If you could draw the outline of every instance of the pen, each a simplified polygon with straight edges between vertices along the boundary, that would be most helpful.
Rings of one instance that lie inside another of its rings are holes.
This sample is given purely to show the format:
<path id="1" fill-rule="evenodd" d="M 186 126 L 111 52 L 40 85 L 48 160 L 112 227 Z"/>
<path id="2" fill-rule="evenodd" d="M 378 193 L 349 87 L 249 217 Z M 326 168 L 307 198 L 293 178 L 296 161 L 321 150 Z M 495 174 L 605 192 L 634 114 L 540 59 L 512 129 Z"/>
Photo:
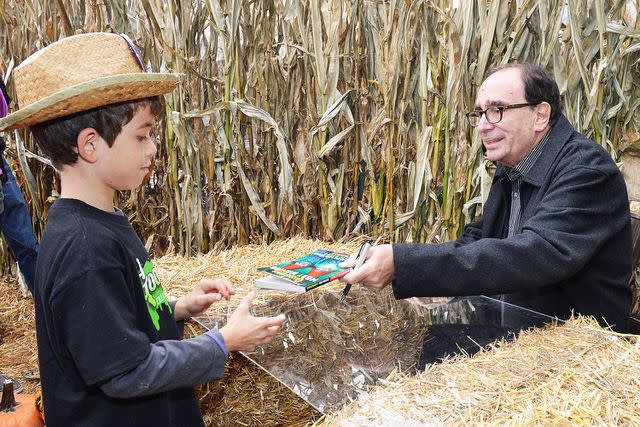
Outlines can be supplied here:
<path id="1" fill-rule="evenodd" d="M 372 243 L 373 242 L 369 239 L 363 243 L 358 252 L 355 265 L 354 270 L 362 266 L 366 259 L 367 255 Z M 343 291 L 342 296 L 344 299 L 350 291 L 351 284 L 348 282 Z"/>

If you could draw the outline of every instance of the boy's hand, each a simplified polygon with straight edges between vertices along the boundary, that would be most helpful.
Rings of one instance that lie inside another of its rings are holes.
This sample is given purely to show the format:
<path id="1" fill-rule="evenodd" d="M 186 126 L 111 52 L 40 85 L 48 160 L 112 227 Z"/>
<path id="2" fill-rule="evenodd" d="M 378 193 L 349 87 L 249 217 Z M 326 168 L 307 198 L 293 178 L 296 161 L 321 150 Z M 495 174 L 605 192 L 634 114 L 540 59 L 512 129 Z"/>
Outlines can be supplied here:
<path id="1" fill-rule="evenodd" d="M 255 296 L 255 292 L 250 292 L 242 301 L 229 319 L 226 325 L 219 330 L 223 336 L 228 351 L 253 351 L 259 345 L 268 343 L 279 330 L 285 318 L 283 314 L 273 317 L 255 317 L 250 314 L 249 307 L 252 301 Z"/>
<path id="2" fill-rule="evenodd" d="M 200 315 L 209 308 L 211 304 L 222 299 L 229 300 L 231 296 L 235 294 L 229 281 L 222 279 L 202 279 L 198 285 L 190 294 L 178 299 L 175 306 L 174 315 L 176 322 L 190 317 L 194 317 Z"/>

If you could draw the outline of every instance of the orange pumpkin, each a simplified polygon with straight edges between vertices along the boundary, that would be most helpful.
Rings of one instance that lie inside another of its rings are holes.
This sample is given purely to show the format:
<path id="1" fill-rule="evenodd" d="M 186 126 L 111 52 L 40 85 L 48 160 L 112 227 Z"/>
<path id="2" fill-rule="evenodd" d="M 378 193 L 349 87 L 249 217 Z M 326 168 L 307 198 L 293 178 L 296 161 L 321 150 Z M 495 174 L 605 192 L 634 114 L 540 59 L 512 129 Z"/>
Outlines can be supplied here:
<path id="1" fill-rule="evenodd" d="M 12 427 L 16 426 L 27 427 L 44 427 L 44 422 L 36 404 L 36 396 L 23 393 L 18 394 L 14 396 L 13 380 L 7 379 L 3 382 L 2 393 L 2 398 L 0 402 L 0 427 Z"/>

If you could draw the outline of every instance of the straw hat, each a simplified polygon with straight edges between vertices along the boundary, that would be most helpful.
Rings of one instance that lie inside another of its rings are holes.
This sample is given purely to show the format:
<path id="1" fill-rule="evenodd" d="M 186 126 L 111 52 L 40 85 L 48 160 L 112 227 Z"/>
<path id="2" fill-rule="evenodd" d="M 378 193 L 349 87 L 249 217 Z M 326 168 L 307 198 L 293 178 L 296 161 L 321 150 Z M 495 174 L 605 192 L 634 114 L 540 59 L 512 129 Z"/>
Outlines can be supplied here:
<path id="1" fill-rule="evenodd" d="M 107 33 L 87 33 L 64 38 L 36 52 L 14 69 L 15 94 L 18 100 L 19 110 L 0 120 L 0 130 L 8 130 L 33 125 L 75 113 L 110 104 L 164 94 L 174 89 L 179 81 L 179 74 L 157 73 L 146 73 L 136 48 L 126 36 Z"/>

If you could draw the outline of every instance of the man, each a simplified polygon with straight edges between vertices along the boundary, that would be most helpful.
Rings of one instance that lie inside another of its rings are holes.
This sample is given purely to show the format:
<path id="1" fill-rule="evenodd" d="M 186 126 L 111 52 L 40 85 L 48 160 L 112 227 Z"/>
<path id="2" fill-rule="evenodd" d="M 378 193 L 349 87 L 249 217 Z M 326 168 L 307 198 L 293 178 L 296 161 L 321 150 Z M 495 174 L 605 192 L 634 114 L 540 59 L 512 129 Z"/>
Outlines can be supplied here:
<path id="1" fill-rule="evenodd" d="M 566 319 L 573 312 L 593 316 L 603 325 L 611 325 L 616 331 L 627 332 L 631 300 L 631 293 L 628 283 L 631 271 L 630 217 L 625 183 L 616 165 L 602 147 L 575 131 L 561 112 L 558 86 L 543 68 L 531 64 L 509 64 L 490 70 L 478 93 L 474 110 L 466 114 L 470 124 L 478 129 L 489 160 L 497 162 L 497 170 L 480 220 L 467 225 L 461 237 L 454 241 L 441 244 L 407 244 L 383 245 L 372 248 L 364 265 L 341 279 L 349 283 L 359 283 L 378 291 L 391 282 L 397 299 L 417 296 L 452 296 L 486 294 L 490 295 L 503 294 L 504 301 L 553 316 Z"/>

